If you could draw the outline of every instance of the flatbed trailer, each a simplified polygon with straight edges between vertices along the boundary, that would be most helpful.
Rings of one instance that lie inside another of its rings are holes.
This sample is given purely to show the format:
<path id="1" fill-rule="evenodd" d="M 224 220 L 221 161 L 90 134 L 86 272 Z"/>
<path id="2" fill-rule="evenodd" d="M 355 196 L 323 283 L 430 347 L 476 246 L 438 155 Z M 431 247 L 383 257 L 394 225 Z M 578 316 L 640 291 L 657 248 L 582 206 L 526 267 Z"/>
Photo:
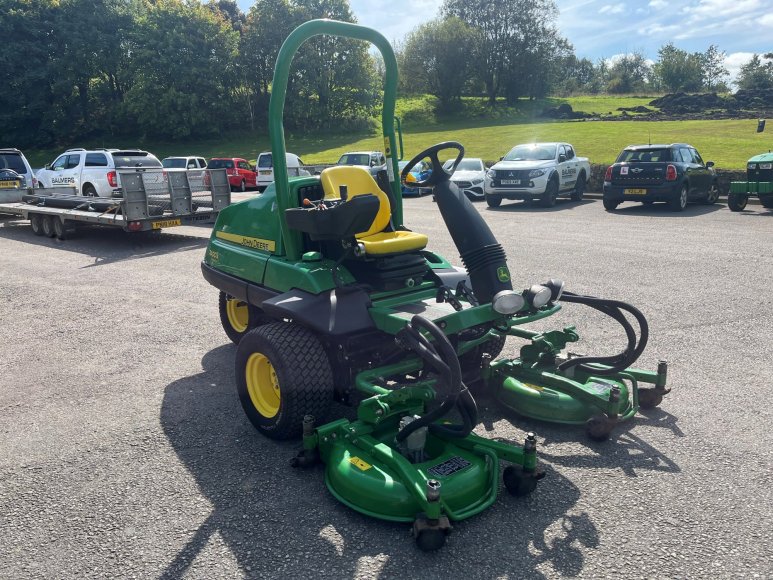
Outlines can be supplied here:
<path id="1" fill-rule="evenodd" d="M 157 230 L 187 224 L 212 221 L 220 210 L 230 205 L 231 199 L 230 187 L 225 168 L 215 170 L 179 171 L 170 170 L 121 171 L 122 196 L 115 198 L 77 196 L 74 188 L 52 188 L 28 190 L 21 201 L 0 203 L 0 214 L 14 215 L 29 220 L 34 234 L 64 239 L 68 233 L 80 225 L 95 225 L 117 227 L 129 232 Z"/>

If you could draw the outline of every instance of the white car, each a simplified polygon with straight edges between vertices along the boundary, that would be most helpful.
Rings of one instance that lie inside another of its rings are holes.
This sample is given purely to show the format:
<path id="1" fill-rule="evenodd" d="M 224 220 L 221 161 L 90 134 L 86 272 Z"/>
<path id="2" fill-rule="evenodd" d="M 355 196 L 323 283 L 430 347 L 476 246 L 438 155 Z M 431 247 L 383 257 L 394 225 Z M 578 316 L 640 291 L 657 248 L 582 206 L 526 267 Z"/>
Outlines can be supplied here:
<path id="1" fill-rule="evenodd" d="M 162 167 L 165 169 L 183 169 L 187 170 L 204 169 L 208 167 L 205 159 L 201 157 L 167 157 L 162 160 Z"/>
<path id="2" fill-rule="evenodd" d="M 480 200 L 484 198 L 484 183 L 486 172 L 486 168 L 482 159 L 465 157 L 461 160 L 454 173 L 451 179 L 465 194 L 471 200 Z M 454 159 L 444 162 L 444 168 L 449 169 L 453 163 Z"/>
<path id="3" fill-rule="evenodd" d="M 336 165 L 360 166 L 368 169 L 371 174 L 375 175 L 381 170 L 386 170 L 386 160 L 384 154 L 379 151 L 357 151 L 344 153 L 339 159 Z"/>
<path id="4" fill-rule="evenodd" d="M 261 152 L 258 157 L 256 163 L 257 178 L 256 180 L 259 191 L 264 191 L 268 185 L 274 181 L 273 160 L 271 152 Z M 288 175 L 289 177 L 300 176 L 307 176 L 311 175 L 309 171 L 305 169 L 303 161 L 296 155 L 292 153 L 286 153 L 286 160 Z"/>
<path id="5" fill-rule="evenodd" d="M 538 198 L 543 207 L 554 207 L 558 195 L 567 194 L 575 201 L 581 200 L 590 174 L 590 165 L 587 158 L 576 156 L 574 149 L 569 143 L 549 142 L 551 143 L 534 143 L 518 145 L 509 151 L 502 159 L 487 171 L 484 190 L 488 207 L 498 207 L 503 199 L 521 199 L 530 201 Z"/>
<path id="6" fill-rule="evenodd" d="M 0 202 L 21 201 L 21 195 L 25 190 L 36 186 L 37 182 L 32 169 L 29 163 L 20 150 L 13 148 L 0 148 L 0 190 L 5 190 L 0 192 Z"/>
<path id="7" fill-rule="evenodd" d="M 152 154 L 142 150 L 98 149 L 94 150 L 76 149 L 68 149 L 51 163 L 37 172 L 38 187 L 74 187 L 79 195 L 99 197 L 121 197 L 119 170 L 127 170 L 144 171 L 148 169 L 161 169 L 161 162 Z"/>

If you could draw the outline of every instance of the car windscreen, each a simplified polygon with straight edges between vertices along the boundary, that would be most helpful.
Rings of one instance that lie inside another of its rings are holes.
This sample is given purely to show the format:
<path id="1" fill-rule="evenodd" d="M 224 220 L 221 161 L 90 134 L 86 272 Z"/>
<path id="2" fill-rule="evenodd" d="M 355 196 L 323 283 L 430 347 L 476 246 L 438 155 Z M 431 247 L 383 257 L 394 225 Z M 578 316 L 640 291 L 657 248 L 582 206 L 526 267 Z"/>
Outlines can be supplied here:
<path id="1" fill-rule="evenodd" d="M 14 153 L 0 153 L 0 170 L 5 169 L 10 169 L 20 174 L 26 174 L 27 170 L 20 154 Z"/>
<path id="2" fill-rule="evenodd" d="M 649 148 L 645 149 L 626 149 L 621 152 L 616 161 L 617 163 L 626 162 L 660 162 L 671 161 L 670 149 L 666 148 Z"/>
<path id="3" fill-rule="evenodd" d="M 541 160 L 553 160 L 555 157 L 556 149 L 556 145 L 542 145 L 538 146 L 532 145 L 520 145 L 512 149 L 503 159 L 504 161 Z"/>
<path id="4" fill-rule="evenodd" d="M 117 151 L 112 153 L 116 168 L 127 167 L 162 167 L 161 162 L 153 155 L 147 152 L 131 151 Z"/>
<path id="5" fill-rule="evenodd" d="M 234 169 L 234 164 L 233 160 L 214 159 L 209 162 L 208 167 L 210 169 L 220 169 L 224 168 L 229 169 Z"/>
<path id="6" fill-rule="evenodd" d="M 273 167 L 272 158 L 272 154 L 264 154 L 259 156 L 258 163 L 258 167 L 264 169 L 269 169 Z"/>
<path id="7" fill-rule="evenodd" d="M 482 171 L 481 162 L 478 160 L 471 160 L 463 159 L 457 167 L 456 171 Z M 452 165 L 453 160 L 449 161 Z"/>
<path id="8" fill-rule="evenodd" d="M 345 154 L 338 160 L 338 165 L 359 165 L 368 166 L 370 163 L 370 155 L 366 154 Z"/>
<path id="9" fill-rule="evenodd" d="M 163 167 L 169 169 L 184 169 L 187 167 L 186 163 L 186 159 L 182 158 L 178 158 L 174 159 L 165 159 L 161 162 Z"/>

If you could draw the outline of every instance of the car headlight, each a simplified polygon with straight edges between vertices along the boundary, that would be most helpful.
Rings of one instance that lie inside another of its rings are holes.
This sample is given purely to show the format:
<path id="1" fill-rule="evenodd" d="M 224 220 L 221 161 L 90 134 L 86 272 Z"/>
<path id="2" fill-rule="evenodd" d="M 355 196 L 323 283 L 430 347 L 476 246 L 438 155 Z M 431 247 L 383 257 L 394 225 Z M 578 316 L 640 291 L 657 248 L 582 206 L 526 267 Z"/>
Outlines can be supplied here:
<path id="1" fill-rule="evenodd" d="M 543 169 L 534 169 L 529 172 L 529 178 L 532 178 L 539 177 L 545 174 L 545 170 Z"/>
<path id="2" fill-rule="evenodd" d="M 486 177 L 490 179 L 494 179 L 495 175 L 495 171 L 491 169 L 489 169 L 486 173 Z"/>

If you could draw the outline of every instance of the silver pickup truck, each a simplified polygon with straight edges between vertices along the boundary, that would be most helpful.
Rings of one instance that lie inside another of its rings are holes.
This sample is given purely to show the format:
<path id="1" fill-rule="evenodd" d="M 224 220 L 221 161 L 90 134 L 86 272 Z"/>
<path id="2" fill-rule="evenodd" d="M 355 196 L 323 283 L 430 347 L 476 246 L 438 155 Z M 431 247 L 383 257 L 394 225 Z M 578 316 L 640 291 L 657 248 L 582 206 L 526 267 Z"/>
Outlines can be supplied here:
<path id="1" fill-rule="evenodd" d="M 575 201 L 581 200 L 590 174 L 590 165 L 587 158 L 576 156 L 573 146 L 567 143 L 551 142 L 553 143 L 534 143 L 517 145 L 487 171 L 485 181 L 485 197 L 489 207 L 498 207 L 503 199 L 516 200 L 520 199 L 528 201 L 539 200 L 543 207 L 554 207 L 558 195 L 568 195 Z"/>

